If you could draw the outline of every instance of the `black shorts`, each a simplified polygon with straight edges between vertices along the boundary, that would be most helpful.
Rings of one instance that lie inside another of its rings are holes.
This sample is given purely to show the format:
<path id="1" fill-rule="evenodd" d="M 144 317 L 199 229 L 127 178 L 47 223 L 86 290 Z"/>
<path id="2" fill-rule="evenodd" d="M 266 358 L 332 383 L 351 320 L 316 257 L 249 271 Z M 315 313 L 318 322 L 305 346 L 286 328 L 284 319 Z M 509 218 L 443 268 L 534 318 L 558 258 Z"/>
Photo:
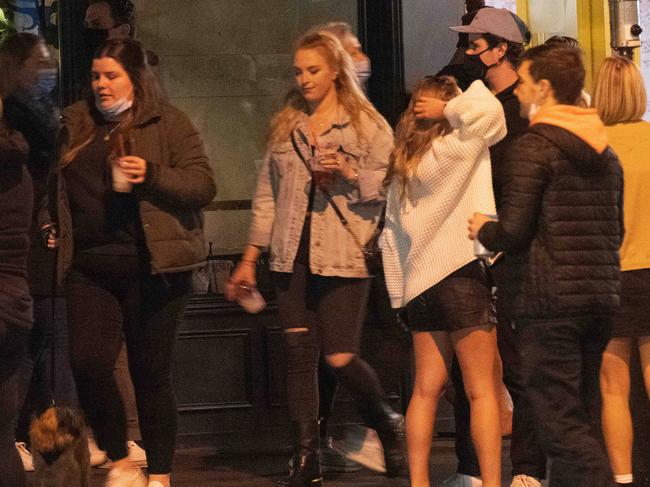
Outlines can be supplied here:
<path id="1" fill-rule="evenodd" d="M 495 304 L 486 270 L 478 260 L 474 260 L 451 274 L 409 302 L 406 306 L 404 313 L 408 327 L 412 332 L 429 331 L 439 331 L 452 332 L 467 328 L 482 326 L 494 326 L 496 322 Z"/>
<path id="2" fill-rule="evenodd" d="M 370 286 L 370 278 L 350 278 L 323 276 L 311 274 L 307 264 L 295 261 L 293 273 L 272 273 L 277 297 L 280 319 L 283 328 L 306 327 L 316 332 L 320 338 L 321 351 L 324 355 L 335 353 L 358 353 Z"/>
<path id="3" fill-rule="evenodd" d="M 612 337 L 635 337 L 650 336 L 650 269 L 638 269 L 640 270 L 626 271 L 621 273 L 622 282 L 621 297 L 621 306 L 614 318 L 614 322 L 612 332 Z"/>

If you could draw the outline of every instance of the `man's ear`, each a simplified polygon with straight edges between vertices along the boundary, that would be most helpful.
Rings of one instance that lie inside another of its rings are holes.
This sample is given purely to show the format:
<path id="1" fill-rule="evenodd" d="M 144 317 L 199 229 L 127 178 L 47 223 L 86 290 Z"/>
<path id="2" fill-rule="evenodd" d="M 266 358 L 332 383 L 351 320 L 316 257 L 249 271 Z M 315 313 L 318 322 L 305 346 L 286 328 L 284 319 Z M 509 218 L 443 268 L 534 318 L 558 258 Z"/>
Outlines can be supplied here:
<path id="1" fill-rule="evenodd" d="M 130 25 L 126 23 L 125 24 L 121 24 L 118 28 L 119 28 L 124 37 L 130 37 L 131 31 L 131 25 Z"/>
<path id="2" fill-rule="evenodd" d="M 545 79 L 541 79 L 538 83 L 539 89 L 540 87 L 540 92 L 544 98 L 545 100 L 551 97 L 554 98 L 554 91 L 552 86 L 549 80 Z"/>

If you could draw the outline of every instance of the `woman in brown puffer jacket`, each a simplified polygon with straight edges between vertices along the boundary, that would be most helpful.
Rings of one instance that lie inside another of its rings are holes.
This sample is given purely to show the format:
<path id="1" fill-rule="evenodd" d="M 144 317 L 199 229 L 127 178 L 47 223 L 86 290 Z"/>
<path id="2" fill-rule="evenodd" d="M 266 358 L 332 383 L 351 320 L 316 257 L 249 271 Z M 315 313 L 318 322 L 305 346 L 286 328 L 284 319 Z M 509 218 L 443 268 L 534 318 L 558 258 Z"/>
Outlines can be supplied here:
<path id="1" fill-rule="evenodd" d="M 215 197 L 216 189 L 201 138 L 185 114 L 164 102 L 141 45 L 132 39 L 115 39 L 105 42 L 96 53 L 92 69 L 92 97 L 65 109 L 59 161 L 50 190 L 51 211 L 56 217 L 58 235 L 53 235 L 49 244 L 59 247 L 57 269 L 66 286 L 71 358 L 79 399 L 99 444 L 113 462 L 107 485 L 146 486 L 145 477 L 128 458 L 124 408 L 113 377 L 113 369 L 124 334 L 135 392 L 143 441 L 148 457 L 149 486 L 168 487 L 177 426 L 175 402 L 171 382 L 171 357 L 177 330 L 191 285 L 190 271 L 205 262 L 202 209 Z"/>

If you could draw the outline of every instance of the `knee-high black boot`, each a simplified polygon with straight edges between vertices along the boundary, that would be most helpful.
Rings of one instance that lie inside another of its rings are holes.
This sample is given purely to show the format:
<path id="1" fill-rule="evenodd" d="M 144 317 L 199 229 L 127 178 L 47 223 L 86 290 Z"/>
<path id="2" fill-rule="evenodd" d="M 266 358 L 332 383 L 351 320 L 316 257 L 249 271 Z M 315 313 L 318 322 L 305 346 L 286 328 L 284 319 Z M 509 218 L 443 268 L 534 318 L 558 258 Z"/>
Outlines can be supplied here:
<path id="1" fill-rule="evenodd" d="M 318 422 L 314 420 L 305 422 L 293 422 L 294 448 L 293 464 L 287 484 L 286 482 L 287 487 L 320 487 L 322 484 L 322 477 L 319 456 L 319 429 Z"/>
<path id="2" fill-rule="evenodd" d="M 383 447 L 387 476 L 402 476 L 407 474 L 407 469 L 404 426 L 404 418 L 399 414 L 395 413 L 385 399 L 383 391 L 375 371 L 364 361 L 356 355 L 346 366 L 335 369 L 341 381 L 353 395 L 368 426 L 376 430 Z"/>

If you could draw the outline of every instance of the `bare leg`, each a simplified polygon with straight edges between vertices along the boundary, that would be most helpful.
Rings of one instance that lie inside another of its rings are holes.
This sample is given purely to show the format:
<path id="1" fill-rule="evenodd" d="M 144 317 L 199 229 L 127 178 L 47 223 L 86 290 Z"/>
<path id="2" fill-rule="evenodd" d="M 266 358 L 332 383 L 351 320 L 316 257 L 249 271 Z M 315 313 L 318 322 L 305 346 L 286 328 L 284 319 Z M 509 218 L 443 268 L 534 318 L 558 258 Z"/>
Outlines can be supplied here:
<path id="1" fill-rule="evenodd" d="M 644 336 L 638 338 L 641 363 L 643 374 L 645 387 L 649 400 L 650 398 L 650 336 Z"/>
<path id="2" fill-rule="evenodd" d="M 631 345 L 630 338 L 613 338 L 608 344 L 604 353 L 600 376 L 602 400 L 602 427 L 610 462 L 614 475 L 624 475 L 632 473 L 632 456 L 633 434 L 631 414 L 629 406 L 630 384 L 630 351 Z"/>
<path id="3" fill-rule="evenodd" d="M 451 349 L 449 337 L 446 332 L 418 332 L 413 334 L 413 338 L 415 358 L 415 381 L 413 393 L 408 408 L 406 418 L 406 433 L 408 458 L 411 482 L 411 487 L 429 487 L 429 459 L 435 418 L 438 401 L 443 392 L 447 377 L 447 371 L 446 364 L 450 361 Z"/>
<path id="4" fill-rule="evenodd" d="M 470 403 L 470 422 L 471 434 L 478 457 L 482 479 L 484 487 L 499 487 L 501 483 L 501 433 L 499 408 L 494 377 L 494 373 L 496 357 L 496 335 L 491 332 L 491 327 L 476 327 L 462 330 L 452 333 L 452 339 L 464 380 L 466 393 Z"/>

